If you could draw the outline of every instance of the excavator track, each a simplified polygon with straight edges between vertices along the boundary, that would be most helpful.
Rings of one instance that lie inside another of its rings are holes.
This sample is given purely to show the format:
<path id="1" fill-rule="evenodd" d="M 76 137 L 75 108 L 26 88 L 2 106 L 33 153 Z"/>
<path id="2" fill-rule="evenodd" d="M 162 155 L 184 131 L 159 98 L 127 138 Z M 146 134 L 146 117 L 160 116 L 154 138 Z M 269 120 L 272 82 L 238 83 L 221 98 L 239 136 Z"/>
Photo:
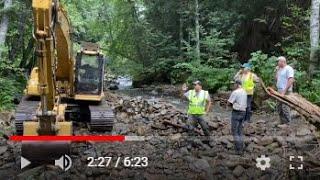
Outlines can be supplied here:
<path id="1" fill-rule="evenodd" d="M 114 122 L 115 117 L 114 112 L 111 108 L 104 103 L 97 105 L 91 105 L 89 106 L 91 118 L 89 124 L 88 122 L 88 127 L 90 131 L 104 131 L 111 132 L 113 128 Z"/>
<path id="2" fill-rule="evenodd" d="M 17 135 L 23 135 L 23 123 L 26 121 L 32 121 L 32 119 L 34 119 L 36 115 L 36 111 L 38 107 L 39 103 L 39 100 L 26 97 L 23 97 L 21 101 L 16 110 L 15 117 L 15 125 L 16 131 L 15 131 Z"/>

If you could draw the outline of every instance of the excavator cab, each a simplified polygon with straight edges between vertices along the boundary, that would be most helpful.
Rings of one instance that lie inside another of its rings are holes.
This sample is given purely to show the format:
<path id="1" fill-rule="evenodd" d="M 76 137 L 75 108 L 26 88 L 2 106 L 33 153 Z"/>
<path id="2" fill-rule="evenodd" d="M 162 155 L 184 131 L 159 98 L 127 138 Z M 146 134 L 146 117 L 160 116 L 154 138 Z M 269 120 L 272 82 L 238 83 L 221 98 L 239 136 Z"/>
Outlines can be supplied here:
<path id="1" fill-rule="evenodd" d="M 77 60 L 76 85 L 76 93 L 79 94 L 99 95 L 101 93 L 102 89 L 102 85 L 103 81 L 101 79 L 103 68 L 103 63 L 104 61 L 102 56 L 100 55 L 89 55 L 81 53 L 79 53 L 76 59 Z"/>
<path id="2" fill-rule="evenodd" d="M 75 100 L 85 100 L 100 101 L 103 96 L 103 85 L 104 69 L 105 59 L 103 55 L 100 51 L 100 47 L 96 44 L 92 43 L 85 42 L 87 43 L 82 43 L 82 50 L 77 53 L 76 60 L 75 83 Z"/>

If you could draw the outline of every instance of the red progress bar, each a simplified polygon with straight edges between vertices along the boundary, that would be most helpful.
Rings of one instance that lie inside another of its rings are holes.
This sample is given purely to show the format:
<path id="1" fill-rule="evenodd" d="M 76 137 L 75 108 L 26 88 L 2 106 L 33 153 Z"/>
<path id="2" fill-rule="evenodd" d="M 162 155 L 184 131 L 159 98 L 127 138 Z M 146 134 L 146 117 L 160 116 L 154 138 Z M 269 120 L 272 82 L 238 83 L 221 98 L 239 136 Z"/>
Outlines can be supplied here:
<path id="1" fill-rule="evenodd" d="M 117 135 L 112 135 L 94 136 L 86 136 L 80 135 L 78 136 L 10 136 L 10 140 L 13 141 L 102 141 L 117 142 L 121 142 L 125 141 L 125 136 Z"/>

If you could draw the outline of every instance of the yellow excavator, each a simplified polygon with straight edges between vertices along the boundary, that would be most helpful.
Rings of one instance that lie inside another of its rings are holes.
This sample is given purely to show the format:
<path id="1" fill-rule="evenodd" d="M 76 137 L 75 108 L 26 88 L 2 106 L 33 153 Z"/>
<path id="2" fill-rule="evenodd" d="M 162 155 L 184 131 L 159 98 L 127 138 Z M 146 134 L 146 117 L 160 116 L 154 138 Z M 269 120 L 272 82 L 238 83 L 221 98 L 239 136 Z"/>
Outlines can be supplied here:
<path id="1" fill-rule="evenodd" d="M 79 121 L 86 122 L 90 131 L 112 131 L 114 120 L 114 113 L 112 109 L 106 105 L 103 89 L 103 83 L 105 59 L 98 45 L 91 43 L 82 43 L 82 49 L 74 56 L 72 43 L 70 35 L 71 27 L 67 13 L 59 2 L 59 0 L 32 0 L 32 6 L 34 21 L 34 31 L 33 35 L 36 41 L 36 49 L 35 54 L 37 61 L 37 66 L 33 68 L 25 90 L 25 95 L 18 106 L 16 111 L 15 120 L 16 134 L 28 136 L 64 136 L 73 135 L 73 121 Z M 22 156 L 34 162 L 51 161 L 59 158 L 61 155 L 69 153 L 70 142 L 22 142 Z"/>

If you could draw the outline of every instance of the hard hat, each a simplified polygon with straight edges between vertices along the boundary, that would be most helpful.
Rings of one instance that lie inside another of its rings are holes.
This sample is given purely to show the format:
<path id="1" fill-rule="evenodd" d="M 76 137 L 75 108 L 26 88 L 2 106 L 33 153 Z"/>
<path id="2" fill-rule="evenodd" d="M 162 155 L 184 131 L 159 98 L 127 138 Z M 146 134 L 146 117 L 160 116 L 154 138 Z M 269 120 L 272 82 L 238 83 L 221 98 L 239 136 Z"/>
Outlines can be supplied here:
<path id="1" fill-rule="evenodd" d="M 240 67 L 251 70 L 252 66 L 250 63 L 245 63 Z"/>
<path id="2" fill-rule="evenodd" d="M 201 81 L 197 80 L 193 82 L 193 85 L 202 85 Z"/>

